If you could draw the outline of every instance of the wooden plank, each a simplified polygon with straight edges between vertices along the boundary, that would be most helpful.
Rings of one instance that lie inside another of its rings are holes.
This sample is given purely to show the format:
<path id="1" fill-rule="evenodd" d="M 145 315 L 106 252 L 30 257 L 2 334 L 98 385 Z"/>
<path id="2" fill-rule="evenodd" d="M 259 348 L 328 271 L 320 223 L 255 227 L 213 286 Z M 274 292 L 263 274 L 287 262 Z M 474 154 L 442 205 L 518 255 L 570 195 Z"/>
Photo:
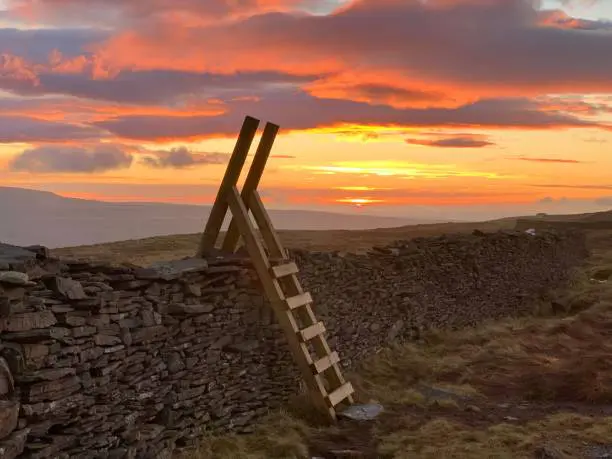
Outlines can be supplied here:
<path id="1" fill-rule="evenodd" d="M 286 259 L 287 255 L 280 239 L 277 234 L 257 192 L 254 192 L 251 197 L 251 211 L 260 229 L 261 233 L 268 248 L 270 257 L 282 259 Z M 304 293 L 300 283 L 296 276 L 289 276 L 278 280 L 286 296 L 296 296 Z M 312 340 L 313 347 L 318 358 L 322 358 L 328 355 L 332 352 L 327 341 L 323 335 L 319 335 Z M 345 379 L 338 365 L 334 365 L 325 372 L 325 376 L 329 379 L 332 387 L 339 387 L 345 383 Z M 311 305 L 304 306 L 306 307 L 296 309 L 296 313 L 305 326 L 316 324 L 317 320 Z M 349 396 L 349 403 L 353 402 L 352 396 Z"/>
<path id="2" fill-rule="evenodd" d="M 294 262 L 290 262 L 282 265 L 274 266 L 271 269 L 272 274 L 276 279 L 280 278 L 294 274 L 296 274 L 299 272 L 299 268 L 297 266 Z"/>
<path id="3" fill-rule="evenodd" d="M 323 334 L 326 330 L 323 322 L 317 322 L 317 323 L 308 327 L 304 329 L 299 332 L 300 336 L 303 341 L 309 341 L 318 336 Z"/>
<path id="4" fill-rule="evenodd" d="M 204 257 L 206 253 L 214 248 L 222 226 L 228 207 L 227 195 L 230 189 L 236 185 L 239 178 L 247 156 L 259 125 L 259 120 L 247 115 L 245 118 L 228 165 L 206 224 L 197 252 L 197 257 Z"/>
<path id="5" fill-rule="evenodd" d="M 350 397 L 354 392 L 351 382 L 346 382 L 328 395 L 327 398 L 328 402 L 331 407 L 334 407 L 340 403 L 344 400 Z"/>
<path id="6" fill-rule="evenodd" d="M 232 186 L 228 192 L 227 198 L 229 207 L 238 226 L 239 226 L 254 267 L 262 283 L 264 292 L 271 302 L 277 302 L 283 299 L 278 292 L 282 292 L 277 281 L 272 279 L 269 275 L 270 265 L 264 249 L 249 218 L 248 213 L 235 186 Z M 265 282 L 268 278 L 271 282 Z"/>
<path id="7" fill-rule="evenodd" d="M 324 372 L 328 369 L 333 365 L 338 364 L 340 361 L 339 354 L 334 351 L 328 356 L 322 358 L 311 364 L 314 373 L 319 374 Z"/>
<path id="8" fill-rule="evenodd" d="M 265 253 L 264 248 L 257 235 L 237 188 L 233 185 L 228 194 L 228 203 L 240 232 L 258 275 L 265 293 L 272 305 L 276 305 L 276 312 L 279 322 L 285 333 L 294 361 L 297 365 L 308 388 L 313 397 L 314 402 L 328 413 L 333 420 L 336 414 L 326 406 L 325 397 L 327 393 L 322 380 L 312 373 L 310 365 L 311 361 L 308 354 L 305 354 L 297 333 L 297 325 L 290 312 L 278 309 L 278 304 L 283 300 L 283 293 L 277 280 L 272 278 L 269 273 L 270 265 Z"/>
<path id="9" fill-rule="evenodd" d="M 288 308 L 291 310 L 304 306 L 313 302 L 313 300 L 309 292 L 307 292 L 294 296 L 286 298 L 285 302 Z"/>
<path id="10" fill-rule="evenodd" d="M 253 215 L 266 245 L 270 253 L 270 258 L 284 259 L 288 258 L 281 241 L 277 233 L 274 228 L 272 223 L 260 197 L 258 192 L 254 191 L 251 195 L 250 200 L 250 209 Z"/>
<path id="11" fill-rule="evenodd" d="M 257 189 L 278 132 L 280 126 L 267 122 L 261 138 L 242 189 L 241 196 L 247 210 L 250 208 L 250 198 L 252 193 Z M 222 247 L 224 251 L 235 252 L 240 235 L 236 223 L 232 220 L 226 233 Z"/>

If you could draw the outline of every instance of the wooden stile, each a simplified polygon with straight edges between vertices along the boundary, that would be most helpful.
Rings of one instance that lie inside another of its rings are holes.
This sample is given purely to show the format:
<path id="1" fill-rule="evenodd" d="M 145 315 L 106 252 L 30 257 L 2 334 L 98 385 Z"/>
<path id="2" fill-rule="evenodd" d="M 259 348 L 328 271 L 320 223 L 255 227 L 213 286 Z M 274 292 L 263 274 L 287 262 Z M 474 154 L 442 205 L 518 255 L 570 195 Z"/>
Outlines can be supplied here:
<path id="1" fill-rule="evenodd" d="M 332 421 L 336 419 L 336 408 L 343 403 L 352 404 L 354 390 L 350 382 L 346 381 L 341 371 L 339 354 L 331 349 L 325 337 L 325 325 L 316 318 L 310 293 L 304 291 L 298 279 L 299 267 L 290 260 L 272 223 L 257 190 L 275 139 L 279 129 L 277 125 L 267 122 L 241 193 L 237 187 L 237 182 L 260 121 L 250 117 L 246 117 L 201 239 L 197 255 L 202 257 L 214 250 L 227 210 L 231 211 L 232 219 L 222 244 L 222 250 L 233 254 L 241 237 L 259 278 L 264 292 L 287 338 L 293 358 L 299 369 L 315 405 Z M 261 234 L 262 242 L 249 215 L 250 211 Z"/>

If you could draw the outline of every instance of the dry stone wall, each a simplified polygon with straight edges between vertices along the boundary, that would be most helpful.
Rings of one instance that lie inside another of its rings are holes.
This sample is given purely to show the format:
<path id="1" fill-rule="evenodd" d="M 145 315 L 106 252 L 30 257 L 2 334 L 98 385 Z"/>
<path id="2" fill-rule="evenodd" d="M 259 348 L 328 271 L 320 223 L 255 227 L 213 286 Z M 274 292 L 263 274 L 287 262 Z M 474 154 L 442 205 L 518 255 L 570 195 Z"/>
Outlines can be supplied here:
<path id="1" fill-rule="evenodd" d="M 145 268 L 49 259 L 43 247 L 23 249 L 0 245 L 0 458 L 169 458 L 175 447 L 190 443 L 208 429 L 249 431 L 256 418 L 281 405 L 299 388 L 299 379 L 279 327 L 264 321 L 266 305 L 248 261 L 237 257 L 202 260 L 184 260 Z M 338 347 L 346 365 L 352 366 L 384 344 L 413 338 L 429 326 L 460 327 L 487 319 L 529 313 L 530 301 L 547 289 L 561 285 L 586 254 L 583 237 L 578 234 L 556 235 L 494 234 L 421 239 L 399 243 L 362 255 L 291 252 L 303 271 L 302 280 L 315 299 L 318 312 L 325 321 L 331 343 Z"/>

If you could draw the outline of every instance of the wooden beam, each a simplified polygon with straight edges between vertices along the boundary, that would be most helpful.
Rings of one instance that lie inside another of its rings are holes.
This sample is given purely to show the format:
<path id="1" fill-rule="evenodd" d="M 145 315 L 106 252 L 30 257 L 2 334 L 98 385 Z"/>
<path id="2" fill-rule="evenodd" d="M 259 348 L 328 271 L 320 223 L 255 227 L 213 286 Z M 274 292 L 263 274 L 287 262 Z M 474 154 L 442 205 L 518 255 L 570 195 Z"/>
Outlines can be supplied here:
<path id="1" fill-rule="evenodd" d="M 214 248 L 218 237 L 226 214 L 228 209 L 228 202 L 227 197 L 228 193 L 237 183 L 259 125 L 259 120 L 246 115 L 244 121 L 219 189 L 214 203 L 207 221 L 196 255 L 198 257 L 204 257 L 206 253 Z"/>
<path id="2" fill-rule="evenodd" d="M 259 195 L 258 191 L 253 191 L 250 196 L 250 209 L 260 231 L 271 258 L 280 259 L 286 259 L 287 255 L 279 236 L 275 230 L 269 215 L 266 211 L 262 201 Z"/>
<path id="3" fill-rule="evenodd" d="M 264 292 L 274 307 L 278 308 L 278 304 L 281 299 L 282 292 L 277 280 L 272 278 L 269 274 L 270 265 L 261 243 L 257 237 L 255 229 L 249 217 L 245 206 L 236 187 L 231 187 L 228 191 L 228 203 L 243 237 L 254 267 L 259 276 Z M 291 321 L 292 317 L 290 311 L 277 310 L 277 316 L 288 340 L 289 348 L 296 363 L 310 392 L 314 395 L 318 394 L 318 404 L 324 409 L 326 401 L 322 398 L 326 395 L 325 388 L 319 385 L 319 379 L 314 377 L 309 363 L 305 359 L 297 334 L 298 330 L 296 324 Z"/>
<path id="4" fill-rule="evenodd" d="M 280 126 L 267 122 L 265 127 L 242 190 L 241 195 L 242 200 L 248 212 L 250 207 L 251 197 L 252 193 L 257 189 L 278 132 Z M 224 251 L 235 252 L 240 236 L 239 230 L 234 217 L 232 218 L 222 246 Z"/>

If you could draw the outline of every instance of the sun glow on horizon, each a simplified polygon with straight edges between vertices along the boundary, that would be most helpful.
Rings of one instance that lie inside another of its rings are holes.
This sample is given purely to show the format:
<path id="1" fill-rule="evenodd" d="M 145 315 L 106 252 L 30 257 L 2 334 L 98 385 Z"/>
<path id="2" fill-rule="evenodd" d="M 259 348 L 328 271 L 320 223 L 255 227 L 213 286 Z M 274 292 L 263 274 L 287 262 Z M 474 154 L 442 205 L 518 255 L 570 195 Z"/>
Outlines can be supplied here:
<path id="1" fill-rule="evenodd" d="M 310 166 L 297 166 L 298 169 L 308 170 L 317 173 L 321 173 L 333 175 L 340 174 L 386 177 L 409 178 L 420 178 L 437 179 L 451 177 L 467 177 L 493 179 L 515 179 L 520 177 L 515 175 L 503 174 L 492 172 L 463 170 L 454 164 L 432 164 L 412 163 L 396 161 L 359 161 L 357 162 L 348 161 L 344 162 L 337 162 L 332 165 Z"/>

